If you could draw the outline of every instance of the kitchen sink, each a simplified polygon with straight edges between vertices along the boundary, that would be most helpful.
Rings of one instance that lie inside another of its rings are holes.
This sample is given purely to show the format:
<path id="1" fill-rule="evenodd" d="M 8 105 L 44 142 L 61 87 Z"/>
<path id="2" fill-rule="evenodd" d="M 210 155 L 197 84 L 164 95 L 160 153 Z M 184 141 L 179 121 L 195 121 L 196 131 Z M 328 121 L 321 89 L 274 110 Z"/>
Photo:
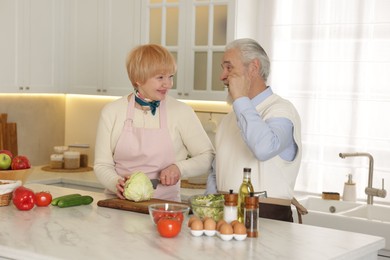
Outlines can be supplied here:
<path id="1" fill-rule="evenodd" d="M 385 249 L 381 250 L 381 254 L 390 255 L 390 206 L 382 205 L 368 205 L 362 202 L 351 202 L 339 200 L 325 200 L 320 197 L 309 196 L 299 200 L 300 203 L 305 206 L 308 211 L 308 214 L 302 216 L 302 220 L 303 224 L 323 227 L 366 234 L 383 237 L 386 239 L 386 244 Z M 294 221 L 297 222 L 298 218 L 295 207 L 292 207 Z"/>
<path id="2" fill-rule="evenodd" d="M 310 196 L 306 198 L 299 201 L 309 212 L 312 211 L 327 213 L 331 213 L 332 214 L 346 211 L 357 207 L 362 205 L 362 203 L 336 200 L 325 200 L 320 197 L 316 197 Z"/>
<path id="3" fill-rule="evenodd" d="M 342 215 L 366 219 L 369 220 L 379 221 L 384 222 L 388 222 L 390 226 L 390 207 L 381 206 L 377 205 L 363 205 L 348 211 L 342 213 Z"/>

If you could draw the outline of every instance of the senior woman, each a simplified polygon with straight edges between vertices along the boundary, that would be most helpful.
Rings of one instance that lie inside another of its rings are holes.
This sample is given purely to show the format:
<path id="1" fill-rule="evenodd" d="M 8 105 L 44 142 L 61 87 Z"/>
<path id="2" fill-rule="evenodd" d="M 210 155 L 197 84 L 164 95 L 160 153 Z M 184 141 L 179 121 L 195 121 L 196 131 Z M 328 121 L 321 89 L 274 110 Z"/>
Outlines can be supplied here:
<path id="1" fill-rule="evenodd" d="M 97 130 L 95 153 L 94 171 L 98 179 L 107 190 L 116 194 L 119 198 L 124 199 L 123 193 L 125 181 L 134 172 L 142 171 L 151 179 L 161 179 L 152 197 L 167 200 L 180 201 L 180 181 L 182 177 L 190 177 L 207 173 L 210 169 L 215 153 L 211 142 L 192 108 L 167 95 L 173 84 L 173 77 L 176 72 L 176 63 L 170 52 L 162 46 L 153 44 L 147 44 L 136 47 L 128 54 L 126 65 L 129 78 L 134 88 L 135 92 L 107 104 L 102 110 Z"/>

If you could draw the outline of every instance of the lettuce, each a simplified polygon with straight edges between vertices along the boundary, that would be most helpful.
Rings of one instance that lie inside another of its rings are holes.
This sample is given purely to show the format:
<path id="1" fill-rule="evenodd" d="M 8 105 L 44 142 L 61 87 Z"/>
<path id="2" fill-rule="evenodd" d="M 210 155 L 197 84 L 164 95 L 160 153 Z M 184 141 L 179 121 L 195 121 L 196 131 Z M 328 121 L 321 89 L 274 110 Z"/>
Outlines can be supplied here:
<path id="1" fill-rule="evenodd" d="M 124 195 L 126 199 L 135 201 L 136 202 L 141 201 L 145 201 L 150 200 L 153 194 L 154 190 L 152 184 L 150 180 L 146 175 L 145 173 L 141 172 L 134 172 L 126 182 L 124 188 L 124 190 L 123 195 Z"/>

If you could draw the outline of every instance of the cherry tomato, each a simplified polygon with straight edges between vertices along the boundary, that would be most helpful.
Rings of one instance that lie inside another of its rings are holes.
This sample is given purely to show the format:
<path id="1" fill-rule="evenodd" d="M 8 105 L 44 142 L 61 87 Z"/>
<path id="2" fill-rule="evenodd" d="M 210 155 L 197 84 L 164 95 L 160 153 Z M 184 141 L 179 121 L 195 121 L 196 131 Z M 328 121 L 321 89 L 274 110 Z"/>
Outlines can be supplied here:
<path id="1" fill-rule="evenodd" d="M 162 211 L 165 209 L 162 208 L 160 209 L 157 210 L 159 211 L 154 211 L 153 214 L 154 223 L 156 223 L 157 224 L 160 219 L 165 216 L 166 213 Z"/>
<path id="2" fill-rule="evenodd" d="M 159 233 L 162 237 L 171 238 L 176 236 L 180 233 L 182 224 L 181 221 L 175 218 L 165 217 L 164 217 L 160 219 L 157 224 L 157 229 Z"/>
<path id="3" fill-rule="evenodd" d="M 182 212 L 179 212 L 172 215 L 174 216 L 171 217 L 175 218 L 180 221 L 181 224 L 184 220 L 184 216 Z"/>
<path id="4" fill-rule="evenodd" d="M 48 206 L 51 203 L 52 199 L 52 195 L 48 192 L 43 191 L 35 193 L 35 204 L 40 207 L 44 207 Z"/>
<path id="5" fill-rule="evenodd" d="M 163 208 L 161 208 L 160 211 L 154 211 L 153 214 L 153 218 L 155 223 L 157 224 L 160 219 L 164 217 L 171 218 L 175 218 L 181 222 L 181 224 L 184 220 L 184 216 L 182 212 L 174 213 L 169 212 L 165 212 Z"/>

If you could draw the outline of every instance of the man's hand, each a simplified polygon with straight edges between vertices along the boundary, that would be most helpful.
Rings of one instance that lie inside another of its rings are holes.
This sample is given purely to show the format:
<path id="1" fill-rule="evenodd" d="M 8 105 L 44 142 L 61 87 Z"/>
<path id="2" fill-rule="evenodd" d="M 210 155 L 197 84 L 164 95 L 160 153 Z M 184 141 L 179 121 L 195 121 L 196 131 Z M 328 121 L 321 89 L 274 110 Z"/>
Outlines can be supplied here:
<path id="1" fill-rule="evenodd" d="M 246 75 L 238 75 L 234 73 L 229 75 L 228 79 L 229 83 L 228 89 L 233 101 L 241 97 L 248 97 L 249 95 L 250 84 L 250 80 L 248 76 Z"/>

